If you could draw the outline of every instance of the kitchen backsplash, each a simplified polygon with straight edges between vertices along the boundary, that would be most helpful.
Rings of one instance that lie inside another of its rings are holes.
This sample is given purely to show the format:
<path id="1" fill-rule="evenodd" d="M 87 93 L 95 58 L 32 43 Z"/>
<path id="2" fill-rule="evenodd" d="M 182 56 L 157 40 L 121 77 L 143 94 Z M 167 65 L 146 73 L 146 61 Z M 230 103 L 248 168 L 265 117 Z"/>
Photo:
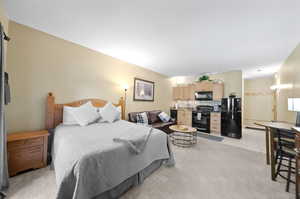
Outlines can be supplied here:
<path id="1" fill-rule="evenodd" d="M 176 103 L 177 104 L 177 108 L 193 108 L 199 105 L 203 105 L 212 106 L 219 105 L 217 106 L 221 105 L 221 101 L 176 101 L 178 102 L 173 102 L 173 107 L 176 107 Z"/>

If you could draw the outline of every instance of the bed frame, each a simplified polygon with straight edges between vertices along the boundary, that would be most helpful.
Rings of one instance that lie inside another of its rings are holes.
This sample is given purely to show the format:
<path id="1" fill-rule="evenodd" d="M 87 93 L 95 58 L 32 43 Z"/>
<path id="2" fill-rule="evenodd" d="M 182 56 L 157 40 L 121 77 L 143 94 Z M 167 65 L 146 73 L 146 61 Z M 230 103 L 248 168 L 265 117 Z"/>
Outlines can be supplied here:
<path id="1" fill-rule="evenodd" d="M 103 107 L 107 102 L 107 101 L 99 99 L 85 99 L 72 102 L 63 104 L 55 104 L 55 99 L 54 95 L 50 92 L 47 97 L 46 110 L 46 129 L 49 130 L 54 128 L 61 123 L 62 123 L 63 115 L 63 106 L 68 106 L 77 107 L 89 101 L 91 101 L 94 106 L 97 107 Z M 121 106 L 121 119 L 125 119 L 125 102 L 123 98 L 122 96 L 117 104 L 113 104 L 116 106 Z"/>

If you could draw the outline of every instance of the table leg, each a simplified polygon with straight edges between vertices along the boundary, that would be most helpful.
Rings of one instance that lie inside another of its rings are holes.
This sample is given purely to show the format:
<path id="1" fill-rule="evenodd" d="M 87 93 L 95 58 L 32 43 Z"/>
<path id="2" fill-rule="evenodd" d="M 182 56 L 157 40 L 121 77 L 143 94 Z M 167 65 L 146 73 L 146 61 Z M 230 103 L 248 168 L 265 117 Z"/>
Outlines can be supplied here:
<path id="1" fill-rule="evenodd" d="M 270 144 L 270 140 L 269 136 L 270 132 L 268 127 L 264 128 L 266 129 L 265 134 L 266 138 L 265 136 L 266 144 L 266 160 L 268 166 L 270 163 L 270 146 L 269 142 Z"/>
<path id="2" fill-rule="evenodd" d="M 299 173 L 299 164 L 298 157 L 299 159 L 298 155 L 299 156 L 297 153 L 296 158 L 296 199 L 299 199 L 300 198 L 299 195 L 299 176 L 300 178 Z"/>
<path id="3" fill-rule="evenodd" d="M 271 178 L 274 182 L 275 180 L 275 164 L 274 149 L 275 148 L 274 145 L 274 133 L 275 129 L 271 129 L 269 130 L 270 136 L 270 146 L 271 144 L 270 150 L 271 156 L 270 160 L 271 166 Z"/>

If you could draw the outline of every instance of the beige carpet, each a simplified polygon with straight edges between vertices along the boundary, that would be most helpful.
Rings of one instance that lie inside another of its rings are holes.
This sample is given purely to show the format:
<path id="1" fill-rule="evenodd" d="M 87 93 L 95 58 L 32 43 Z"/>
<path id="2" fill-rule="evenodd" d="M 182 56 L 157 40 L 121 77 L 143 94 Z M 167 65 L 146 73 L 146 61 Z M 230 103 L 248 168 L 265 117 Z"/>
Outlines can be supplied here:
<path id="1" fill-rule="evenodd" d="M 145 181 L 142 185 L 134 188 L 127 192 L 122 198 L 125 199 L 156 199 L 160 198 L 165 199 L 229 199 L 294 199 L 294 193 L 285 193 L 285 185 L 283 181 L 279 182 L 272 182 L 270 179 L 270 169 L 265 163 L 265 157 L 263 153 L 256 152 L 229 145 L 200 138 L 196 147 L 186 149 L 173 147 L 177 163 L 175 168 L 161 168 L 148 178 Z M 56 186 L 54 172 L 46 168 L 27 173 L 11 178 L 11 187 L 8 194 L 10 199 L 48 199 L 55 198 Z"/>

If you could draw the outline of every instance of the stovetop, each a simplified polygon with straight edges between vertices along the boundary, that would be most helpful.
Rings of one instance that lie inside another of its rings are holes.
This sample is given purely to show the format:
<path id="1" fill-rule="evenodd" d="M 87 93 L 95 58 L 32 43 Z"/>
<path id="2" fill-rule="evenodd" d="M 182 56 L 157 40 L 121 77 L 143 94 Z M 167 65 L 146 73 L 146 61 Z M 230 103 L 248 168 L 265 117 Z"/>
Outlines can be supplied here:
<path id="1" fill-rule="evenodd" d="M 210 112 L 214 111 L 214 107 L 212 106 L 210 106 L 198 105 L 194 111 L 195 112 Z"/>

